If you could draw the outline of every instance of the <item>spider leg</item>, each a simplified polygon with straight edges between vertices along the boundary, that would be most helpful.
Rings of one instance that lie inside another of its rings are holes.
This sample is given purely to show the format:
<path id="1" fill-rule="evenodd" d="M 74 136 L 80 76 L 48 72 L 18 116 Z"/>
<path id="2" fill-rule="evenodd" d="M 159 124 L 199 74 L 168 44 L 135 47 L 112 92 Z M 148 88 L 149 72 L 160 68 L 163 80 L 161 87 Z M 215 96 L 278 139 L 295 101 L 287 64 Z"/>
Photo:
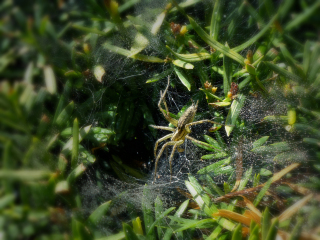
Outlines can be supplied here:
<path id="1" fill-rule="evenodd" d="M 163 114 L 166 119 L 172 124 L 177 127 L 177 125 L 178 121 L 170 116 L 170 112 L 169 111 L 165 100 L 165 96 L 169 87 L 170 81 L 170 77 L 168 77 L 168 83 L 166 88 L 163 94 L 162 95 L 162 91 L 160 91 L 160 99 L 158 103 L 158 106 L 160 110 Z M 165 111 L 161 106 L 161 105 L 162 101 L 165 107 Z"/>
<path id="2" fill-rule="evenodd" d="M 189 134 L 191 131 L 189 127 L 190 127 L 190 126 L 204 123 L 209 122 L 209 123 L 221 125 L 225 126 L 224 124 L 209 120 L 199 120 L 201 121 L 197 121 L 186 124 L 185 127 L 186 130 Z"/>
<path id="3" fill-rule="evenodd" d="M 163 103 L 165 107 L 166 112 L 168 115 L 169 112 L 165 98 L 165 97 L 162 92 L 163 91 L 160 91 L 160 95 Z M 166 94 L 167 89 L 166 88 L 164 94 Z"/>
<path id="4" fill-rule="evenodd" d="M 155 158 L 157 156 L 156 152 L 157 150 L 158 144 L 163 141 L 167 139 L 172 137 L 173 135 L 173 133 L 172 133 L 170 134 L 169 134 L 157 140 L 155 144 L 154 152 Z"/>
<path id="5" fill-rule="evenodd" d="M 154 182 L 155 184 L 156 178 L 157 168 L 158 162 L 165 148 L 170 145 L 174 145 L 178 142 L 176 141 L 170 141 L 166 143 L 162 146 L 162 147 L 157 156 L 155 163 L 154 178 L 153 184 Z"/>
<path id="6" fill-rule="evenodd" d="M 184 141 L 182 140 L 178 141 L 174 144 L 169 160 L 170 170 L 170 184 L 172 180 L 172 161 L 174 154 L 175 151 L 177 146 L 181 145 L 181 143 L 182 145 Z"/>
<path id="7" fill-rule="evenodd" d="M 154 128 L 157 129 L 165 130 L 174 132 L 176 129 L 174 128 L 162 126 L 149 125 L 149 126 Z"/>

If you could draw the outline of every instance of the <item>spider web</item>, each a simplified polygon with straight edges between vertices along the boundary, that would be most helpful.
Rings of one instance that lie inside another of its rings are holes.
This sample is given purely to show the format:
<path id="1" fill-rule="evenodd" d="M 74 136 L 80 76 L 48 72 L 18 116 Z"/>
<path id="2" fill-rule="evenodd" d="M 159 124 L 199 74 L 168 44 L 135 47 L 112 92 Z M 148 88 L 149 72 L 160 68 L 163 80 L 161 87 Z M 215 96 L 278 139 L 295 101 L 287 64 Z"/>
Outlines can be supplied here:
<path id="1" fill-rule="evenodd" d="M 141 209 L 145 200 L 154 207 L 154 201 L 158 196 L 164 203 L 164 208 L 174 206 L 182 202 L 186 198 L 175 190 L 179 187 L 183 192 L 188 192 L 184 183 L 188 179 L 188 175 L 197 176 L 198 170 L 217 161 L 201 160 L 201 156 L 211 153 L 196 146 L 190 141 L 186 140 L 181 147 L 184 152 L 175 152 L 172 163 L 172 182 L 170 183 L 169 157 L 173 146 L 168 147 L 159 160 L 156 183 L 152 184 L 154 173 L 154 156 L 150 153 L 145 169 L 147 177 L 143 179 L 133 178 L 129 173 L 127 178 L 133 181 L 122 182 L 113 176 L 104 174 L 103 169 L 90 168 L 86 173 L 86 179 L 80 189 L 81 196 L 84 200 L 82 210 L 86 214 L 90 213 L 102 203 L 112 199 L 111 215 L 106 218 L 99 228 L 105 234 L 110 234 L 122 228 L 121 221 L 127 221 L 129 215 Z M 251 152 L 253 142 L 263 136 L 273 135 L 268 141 L 272 142 L 292 140 L 295 147 L 299 151 L 299 143 L 295 143 L 288 133 L 279 125 L 273 124 L 264 132 L 255 133 L 247 129 L 235 132 L 231 137 L 226 137 L 223 126 L 219 131 L 223 137 L 227 146 L 225 150 L 231 153 L 231 158 L 236 159 L 239 140 L 243 138 L 243 173 L 252 167 L 253 173 L 259 173 L 261 167 L 274 171 L 272 154 L 262 157 Z M 142 72 L 139 63 L 112 53 L 106 54 L 100 47 L 96 51 L 95 64 L 102 64 L 108 75 L 108 79 L 104 82 L 102 94 L 107 94 L 107 88 L 112 87 L 115 82 L 121 82 L 125 87 L 133 84 L 144 85 L 146 80 L 158 72 L 169 69 L 168 65 L 163 65 L 156 70 L 150 65 Z M 239 119 L 249 125 L 261 125 L 261 119 L 269 115 L 286 115 L 287 109 L 287 102 L 279 102 L 281 98 L 273 99 L 247 98 Z M 171 73 L 172 83 L 175 87 L 170 86 L 166 98 L 170 113 L 177 114 L 199 90 L 191 92 L 179 91 L 183 86 L 177 77 Z M 151 21 L 153 9 L 163 9 L 167 2 L 159 1 L 151 1 L 146 5 L 136 5 L 135 10 L 135 15 L 142 15 L 143 21 Z M 145 101 L 151 101 L 155 107 L 160 97 L 160 90 L 164 90 L 167 82 L 166 78 L 154 83 L 154 89 L 150 90 L 150 96 L 142 95 Z M 203 135 L 208 135 L 215 138 L 214 134 L 209 132 L 211 124 L 201 124 L 196 126 L 192 126 L 190 136 L 200 141 L 204 141 Z M 92 114 L 86 116 L 87 123 L 97 127 L 103 119 L 96 119 L 95 113 L 103 109 L 104 102 L 102 97 L 95 100 L 95 104 L 92 108 Z M 216 111 L 225 116 L 224 110 L 211 110 L 208 106 L 200 105 L 195 120 L 209 119 L 214 120 Z M 250 36 L 256 35 L 259 30 L 254 26 L 248 26 L 248 15 L 243 15 L 236 18 L 238 28 L 243 28 L 247 33 L 249 28 Z M 158 139 L 171 132 L 157 130 L 157 138 L 153 137 L 146 128 L 138 131 L 144 131 L 149 141 L 154 143 Z M 231 39 L 227 39 L 231 48 L 248 39 L 247 35 L 238 35 Z M 214 176 L 214 181 L 221 187 L 225 181 L 235 180 L 235 171 L 231 180 L 225 175 Z M 168 126 L 168 123 L 159 111 L 154 120 L 157 126 Z M 212 83 L 221 87 L 222 81 L 221 75 L 212 72 Z M 145 51 L 149 55 L 157 55 L 157 51 L 150 45 Z M 200 8 L 186 9 L 194 15 L 201 15 Z M 124 91 L 118 98 L 119 105 L 126 98 L 130 98 Z M 143 192 L 146 187 L 150 192 L 147 200 L 143 196 Z M 181 24 L 188 24 L 186 19 L 180 20 L 172 18 Z M 236 1 L 225 5 L 227 12 Z M 118 46 L 126 46 L 126 42 L 119 39 Z M 228 15 L 224 14 L 221 25 L 228 19 Z M 94 88 L 87 84 L 87 90 L 93 93 Z M 210 1 L 204 1 L 203 5 L 209 7 Z M 224 39 L 227 33 L 221 32 L 221 39 Z M 239 64 L 234 72 L 241 70 L 242 66 Z M 133 82 L 135 78 L 141 79 L 140 83 Z M 248 48 L 239 53 L 244 56 Z M 136 149 L 137 153 L 144 151 L 143 148 Z M 205 70 L 211 69 L 214 65 L 208 65 Z M 159 41 L 163 41 L 160 33 L 158 37 Z M 254 52 L 255 46 L 249 48 Z M 158 98 L 152 98 L 155 94 Z M 253 5 L 258 5 L 254 1 Z M 221 65 L 222 61 L 217 63 Z M 162 143 L 158 148 L 160 150 Z"/>

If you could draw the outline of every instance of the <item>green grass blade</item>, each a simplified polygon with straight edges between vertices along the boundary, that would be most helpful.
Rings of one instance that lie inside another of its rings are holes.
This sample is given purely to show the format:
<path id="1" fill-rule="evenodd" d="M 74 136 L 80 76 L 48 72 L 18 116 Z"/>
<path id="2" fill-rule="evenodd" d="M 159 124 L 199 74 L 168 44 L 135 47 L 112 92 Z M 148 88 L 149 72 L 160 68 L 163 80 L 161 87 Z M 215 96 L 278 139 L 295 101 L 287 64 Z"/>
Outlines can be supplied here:
<path id="1" fill-rule="evenodd" d="M 188 17 L 191 24 L 193 28 L 197 33 L 205 42 L 218 51 L 227 56 L 233 59 L 239 63 L 244 66 L 245 65 L 243 57 L 234 51 L 223 45 L 209 36 L 191 17 Z"/>
<path id="2" fill-rule="evenodd" d="M 310 63 L 311 55 L 310 49 L 311 45 L 310 41 L 307 41 L 304 46 L 303 61 L 303 69 L 305 74 L 309 73 L 308 72 Z"/>
<path id="3" fill-rule="evenodd" d="M 223 76 L 224 73 L 222 69 L 216 66 L 213 66 L 212 69 L 216 72 Z"/>
<path id="4" fill-rule="evenodd" d="M 270 18 L 274 13 L 275 11 L 273 1 L 271 0 L 265 0 L 263 1 L 265 6 L 266 12 Z"/>
<path id="5" fill-rule="evenodd" d="M 95 238 L 95 240 L 120 240 L 125 238 L 125 233 L 123 232 L 119 232 L 119 233 L 106 237 L 99 238 Z"/>
<path id="6" fill-rule="evenodd" d="M 174 68 L 175 72 L 183 85 L 190 91 L 191 91 L 191 81 L 188 76 L 184 71 L 183 69 L 179 68 L 174 66 Z"/>
<path id="7" fill-rule="evenodd" d="M 64 107 L 67 102 L 67 98 L 68 98 L 73 88 L 72 82 L 69 80 L 65 83 L 64 90 L 61 96 L 57 107 L 56 108 L 54 116 L 53 123 L 56 123 L 57 119 L 60 115 L 63 110 Z"/>
<path id="8" fill-rule="evenodd" d="M 267 154 L 271 152 L 276 153 L 287 151 L 289 151 L 291 149 L 289 144 L 286 142 L 278 142 L 266 146 L 262 146 L 252 149 L 251 151 L 258 154 Z"/>
<path id="9" fill-rule="evenodd" d="M 241 224 L 238 224 L 234 230 L 233 229 L 232 240 L 242 240 L 242 228 Z"/>
<path id="10" fill-rule="evenodd" d="M 216 148 L 222 151 L 223 150 L 223 146 L 220 146 L 219 142 L 214 139 L 211 137 L 207 135 L 204 135 L 205 140 L 212 146 L 215 148 Z"/>
<path id="11" fill-rule="evenodd" d="M 111 200 L 102 204 L 94 210 L 94 212 L 90 214 L 90 215 L 87 221 L 93 224 L 95 224 L 99 223 L 99 222 L 106 213 L 110 207 L 111 203 Z"/>
<path id="12" fill-rule="evenodd" d="M 258 47 L 255 52 L 253 56 L 253 61 L 257 61 L 257 59 L 258 59 L 266 54 L 267 48 L 266 43 L 261 43 L 263 44 L 258 45 Z"/>
<path id="13" fill-rule="evenodd" d="M 271 225 L 266 238 L 264 239 L 267 240 L 275 240 L 277 236 L 279 222 L 278 218 L 276 218 Z"/>
<path id="14" fill-rule="evenodd" d="M 131 57 L 139 53 L 145 49 L 149 44 L 149 43 L 148 39 L 144 37 L 141 33 L 138 32 L 135 37 L 133 41 L 133 45 L 131 46 L 130 51 L 131 53 L 126 57 Z"/>
<path id="15" fill-rule="evenodd" d="M 112 45 L 107 43 L 103 44 L 103 47 L 115 53 L 128 57 L 142 61 L 147 62 L 158 63 L 162 63 L 165 61 L 157 57 L 152 56 L 148 56 L 140 54 L 138 54 L 132 55 L 132 52 L 128 50 Z"/>
<path id="16" fill-rule="evenodd" d="M 205 202 L 208 198 L 211 199 L 207 196 L 203 196 L 203 192 L 202 192 L 194 186 L 191 182 L 187 181 L 185 183 L 191 195 L 193 196 L 194 200 L 205 213 L 209 216 L 214 212 L 210 210 L 208 206 Z M 197 192 L 200 191 L 200 193 Z"/>
<path id="17" fill-rule="evenodd" d="M 69 175 L 67 178 L 67 182 L 71 185 L 86 171 L 87 167 L 82 163 L 80 164 L 76 167 L 74 169 Z"/>
<path id="18" fill-rule="evenodd" d="M 260 138 L 259 139 L 254 142 L 253 141 L 252 147 L 253 149 L 257 147 L 260 147 L 261 146 L 268 140 L 269 136 L 265 136 Z"/>
<path id="19" fill-rule="evenodd" d="M 199 2 L 201 2 L 201 0 L 187 0 L 189 1 L 185 1 L 179 4 L 178 7 L 183 10 L 183 8 L 186 8 L 196 4 Z M 174 12 L 178 10 L 177 7 L 175 7 L 171 9 L 170 11 L 171 12 L 169 13 Z"/>
<path id="20" fill-rule="evenodd" d="M 175 232 L 179 232 L 192 228 L 208 228 L 212 227 L 212 223 L 214 223 L 217 221 L 213 219 L 204 219 L 202 220 L 197 220 L 194 222 L 187 223 L 183 224 L 183 227 L 176 229 Z"/>
<path id="21" fill-rule="evenodd" d="M 295 81 L 301 82 L 302 80 L 303 79 L 298 76 L 282 68 L 281 68 L 278 66 L 270 62 L 264 62 L 265 65 L 275 72 L 287 78 L 291 79 Z"/>
<path id="22" fill-rule="evenodd" d="M 268 176 L 272 175 L 272 172 L 271 171 L 264 168 L 261 168 L 260 171 L 260 175 L 263 176 Z"/>
<path id="23" fill-rule="evenodd" d="M 121 13 L 133 7 L 142 0 L 130 0 L 128 1 L 127 1 L 122 4 L 120 4 L 122 5 L 118 7 L 118 12 Z"/>
<path id="24" fill-rule="evenodd" d="M 210 189 L 211 188 L 221 196 L 225 195 L 224 194 L 223 191 L 219 188 L 209 175 L 206 175 L 206 180 L 209 185 Z"/>
<path id="25" fill-rule="evenodd" d="M 76 117 L 73 123 L 73 136 L 72 149 L 72 153 L 71 164 L 72 168 L 76 168 L 75 167 L 78 161 L 79 145 L 79 123 L 77 119 Z"/>
<path id="26" fill-rule="evenodd" d="M 146 184 L 143 191 L 142 207 L 144 223 L 146 232 L 149 233 L 146 237 L 149 240 L 154 240 L 156 239 L 156 235 L 154 230 L 154 226 L 153 228 L 150 228 L 154 222 L 154 218 L 151 203 L 151 194 L 150 190 Z"/>
<path id="27" fill-rule="evenodd" d="M 144 177 L 142 173 L 138 171 L 138 169 L 130 167 L 123 163 L 123 162 L 120 157 L 119 157 L 116 155 L 112 155 L 112 159 L 124 170 L 123 173 L 124 171 L 127 175 L 131 174 L 130 175 L 135 177 L 141 179 Z"/>
<path id="28" fill-rule="evenodd" d="M 163 55 L 166 56 L 168 53 L 167 48 L 166 50 L 165 46 L 162 41 L 159 41 L 159 40 L 150 30 L 146 23 L 137 17 L 129 16 L 126 17 L 132 22 L 134 27 L 143 35 L 145 36 L 152 45 L 153 48 Z"/>
<path id="29" fill-rule="evenodd" d="M 205 82 L 209 80 L 205 64 L 203 62 L 199 62 L 195 64 L 196 70 L 198 76 L 201 82 L 201 86 L 204 86 Z"/>
<path id="30" fill-rule="evenodd" d="M 290 31 L 297 27 L 305 21 L 318 10 L 319 10 L 320 2 L 319 0 L 318 0 L 310 7 L 305 10 L 304 11 L 304 12 L 298 15 L 285 26 L 284 30 L 286 31 Z"/>
<path id="31" fill-rule="evenodd" d="M 279 52 L 274 48 L 270 48 L 272 49 L 269 49 L 265 56 L 265 60 L 270 60 L 275 61 L 275 60 L 279 54 Z"/>
<path id="32" fill-rule="evenodd" d="M 28 65 L 26 70 L 24 74 L 23 81 L 28 84 L 32 84 L 33 77 L 34 63 L 32 62 L 31 61 Z"/>
<path id="33" fill-rule="evenodd" d="M 264 95 L 268 94 L 268 92 L 262 83 L 259 79 L 258 76 L 255 76 L 251 75 L 252 77 L 255 81 L 262 91 L 262 92 Z"/>
<path id="34" fill-rule="evenodd" d="M 248 182 L 251 177 L 252 171 L 252 167 L 250 167 L 245 173 L 243 177 L 240 182 L 238 189 L 238 191 L 240 191 L 244 189 L 245 189 L 246 186 Z"/>
<path id="35" fill-rule="evenodd" d="M 157 219 L 150 225 L 148 230 L 147 235 L 151 235 L 154 230 L 154 227 L 166 216 L 176 208 L 174 207 L 172 207 L 168 209 L 159 215 Z"/>
<path id="36" fill-rule="evenodd" d="M 164 78 L 165 78 L 173 72 L 173 68 L 169 68 L 169 69 L 161 73 L 158 73 L 156 74 L 151 78 L 146 81 L 146 83 L 151 83 L 156 82 Z"/>
<path id="37" fill-rule="evenodd" d="M 199 90 L 203 91 L 208 97 L 210 101 L 210 98 L 214 100 L 215 99 L 220 100 L 218 101 L 223 101 L 223 99 L 215 95 L 210 91 L 205 89 L 199 88 Z"/>
<path id="38" fill-rule="evenodd" d="M 244 43 L 236 47 L 231 49 L 232 50 L 236 52 L 242 51 L 244 49 L 248 47 L 257 42 L 259 38 L 260 38 L 270 30 L 270 28 L 276 19 L 277 19 L 278 15 L 275 15 L 263 29 L 257 34 Z"/>
<path id="39" fill-rule="evenodd" d="M 290 66 L 295 69 L 296 67 L 296 61 L 292 56 L 284 44 L 280 44 L 278 45 L 280 48 L 280 50 L 283 56 Z"/>
<path id="40" fill-rule="evenodd" d="M 258 205 L 268 190 L 272 182 L 272 178 L 270 178 L 265 184 L 262 189 L 261 189 L 259 193 L 255 199 L 253 203 L 256 207 Z M 260 177 L 260 174 L 259 175 Z"/>
<path id="41" fill-rule="evenodd" d="M 0 198 L 0 210 L 4 209 L 6 207 L 13 202 L 14 202 L 15 198 L 15 195 L 13 194 L 8 194 Z"/>
<path id="42" fill-rule="evenodd" d="M 193 69 L 194 67 L 195 66 L 187 62 L 180 60 L 173 60 L 172 63 L 176 66 L 186 69 Z"/>
<path id="43" fill-rule="evenodd" d="M 177 217 L 181 217 L 183 213 L 184 213 L 188 206 L 189 202 L 189 200 L 187 200 L 181 204 L 178 209 L 175 213 L 174 216 Z M 165 240 L 170 240 L 173 233 L 173 229 L 169 227 L 166 231 L 162 239 Z M 169 226 L 173 225 L 175 221 L 173 220 L 171 220 L 169 224 Z"/>
<path id="44" fill-rule="evenodd" d="M 220 161 L 219 161 L 201 169 L 196 173 L 199 174 L 206 174 L 211 172 L 215 173 L 223 171 L 225 168 L 227 172 L 228 170 L 229 172 L 231 166 L 227 166 L 231 163 L 231 157 L 228 158 Z"/>
<path id="45" fill-rule="evenodd" d="M 280 7 L 278 12 L 280 19 L 283 19 L 288 13 L 293 4 L 294 4 L 295 0 L 287 0 L 283 2 L 282 3 Z"/>
<path id="46" fill-rule="evenodd" d="M 204 142 L 199 141 L 203 144 L 199 144 L 197 143 L 192 141 L 193 144 L 199 147 L 209 151 L 215 152 L 218 150 L 216 149 L 212 146 Z"/>
<path id="47" fill-rule="evenodd" d="M 158 196 L 155 201 L 155 215 L 156 221 L 159 219 L 164 210 L 163 207 L 163 203 L 159 197 L 160 196 Z M 161 227 L 157 227 L 158 237 L 160 239 L 162 239 L 164 232 L 163 232 Z M 160 226 L 164 226 L 165 224 L 164 220 L 162 218 L 159 222 Z"/>
<path id="48" fill-rule="evenodd" d="M 86 226 L 79 221 L 77 220 L 75 216 L 73 216 L 71 220 L 72 234 L 73 239 L 83 239 L 92 240 L 93 238 L 92 236 L 86 228 Z"/>
<path id="49" fill-rule="evenodd" d="M 66 124 L 66 123 L 70 118 L 74 109 L 74 103 L 73 101 L 71 102 L 64 108 L 56 119 L 56 121 L 54 123 L 59 126 L 62 126 Z"/>
<path id="50" fill-rule="evenodd" d="M 225 194 L 227 194 L 231 191 L 231 187 L 230 184 L 229 184 L 226 182 L 225 181 L 223 185 Z"/>
<path id="51" fill-rule="evenodd" d="M 253 67 L 257 66 L 262 60 L 263 58 L 264 60 L 264 56 L 263 55 L 258 58 L 253 63 L 249 65 L 250 64 L 246 64 L 246 67 L 233 74 L 233 77 L 242 77 L 248 75 L 248 73 L 255 74 L 255 70 L 257 69 Z M 239 83 L 239 87 L 240 89 L 240 85 Z M 242 85 L 241 88 L 243 87 Z"/>
<path id="52" fill-rule="evenodd" d="M 141 222 L 140 217 L 136 217 L 138 218 L 132 220 L 133 227 L 133 231 L 137 234 L 143 235 L 143 230 Z"/>
<path id="53" fill-rule="evenodd" d="M 216 0 L 214 6 L 212 14 L 211 22 L 210 27 L 210 38 L 211 36 L 214 40 L 218 40 L 218 36 L 220 28 L 221 17 L 222 13 L 222 5 L 221 0 Z"/>
<path id="54" fill-rule="evenodd" d="M 255 174 L 253 181 L 253 187 L 255 187 L 259 185 L 260 181 L 260 174 L 255 175 L 257 174 Z"/>
<path id="55" fill-rule="evenodd" d="M 72 151 L 73 143 L 73 138 L 70 138 L 67 143 L 63 146 L 62 153 L 66 155 L 67 155 Z M 80 128 L 78 142 L 80 143 L 84 138 L 90 131 L 91 127 L 91 125 L 85 127 L 81 129 Z"/>
<path id="56" fill-rule="evenodd" d="M 291 232 L 289 239 L 290 240 L 298 240 L 300 236 L 302 229 L 304 221 L 304 219 L 303 218 L 299 218 L 296 224 Z"/>
<path id="57" fill-rule="evenodd" d="M 255 225 L 253 229 L 251 231 L 251 227 L 250 230 L 250 236 L 248 240 L 258 240 L 259 238 L 259 232 L 260 228 L 259 225 Z"/>
<path id="58" fill-rule="evenodd" d="M 125 234 L 125 239 L 128 240 L 139 240 L 138 236 L 135 234 L 131 226 L 125 223 L 123 223 L 123 231 Z"/>
<path id="59" fill-rule="evenodd" d="M 267 207 L 263 213 L 261 221 L 262 224 L 261 229 L 262 227 L 262 240 L 266 240 L 267 238 L 268 233 L 271 225 L 271 215 L 269 210 L 268 207 Z"/>
<path id="60" fill-rule="evenodd" d="M 205 239 L 207 240 L 216 240 L 218 236 L 223 229 L 220 225 L 216 227 L 214 231 L 210 234 L 208 238 Z"/>
<path id="61" fill-rule="evenodd" d="M 251 4 L 247 1 L 245 1 L 244 4 L 245 4 L 245 8 L 249 13 L 254 20 L 258 23 L 259 29 L 260 27 L 265 25 L 264 22 L 264 21 L 262 17 Z"/>
<path id="62" fill-rule="evenodd" d="M 225 125 L 225 129 L 228 137 L 231 133 L 236 123 L 238 117 L 243 106 L 244 106 L 245 98 L 246 98 L 245 95 L 241 94 L 238 94 L 238 97 L 234 100 L 233 101 L 227 117 Z M 227 126 L 227 125 L 231 125 L 232 126 Z"/>
<path id="63" fill-rule="evenodd" d="M 310 62 L 312 63 L 309 67 L 308 76 L 308 80 L 311 84 L 312 83 L 316 82 L 316 79 L 320 79 L 319 73 L 320 63 L 319 59 L 320 53 L 320 43 L 317 42 L 313 47 L 312 50 Z"/>
<path id="64" fill-rule="evenodd" d="M 167 11 L 164 11 L 158 15 L 155 22 L 153 24 L 151 28 L 151 33 L 155 35 L 158 33 L 162 25 L 166 15 Z"/>
<path id="65" fill-rule="evenodd" d="M 68 182 L 69 181 L 60 181 L 59 183 L 58 181 L 55 187 L 55 194 L 62 194 L 69 193 L 70 191 L 70 186 Z"/>
<path id="66" fill-rule="evenodd" d="M 223 55 L 223 83 L 224 95 L 227 96 L 229 91 L 231 87 L 232 77 L 232 62 L 230 58 L 229 58 L 225 55 Z"/>
<path id="67" fill-rule="evenodd" d="M 213 106 L 224 107 L 231 105 L 231 102 L 217 102 L 213 103 L 208 103 Z"/>
<path id="68" fill-rule="evenodd" d="M 201 61 L 206 59 L 210 59 L 211 57 L 212 56 L 208 53 L 202 53 L 184 54 L 180 54 L 175 52 L 168 46 L 165 47 L 176 57 L 181 60 L 185 62 L 194 62 Z"/>
<path id="69" fill-rule="evenodd" d="M 13 164 L 13 160 L 12 162 L 11 156 L 13 148 L 12 141 L 10 140 L 6 140 L 3 147 L 2 158 L 2 166 L 1 170 L 4 171 L 12 169 L 14 165 Z M 10 194 L 14 191 L 14 187 L 13 183 L 7 180 L 0 181 L 3 188 L 4 193 L 9 194 Z"/>
<path id="70" fill-rule="evenodd" d="M 45 66 L 43 70 L 44 72 L 44 78 L 46 86 L 47 89 L 50 94 L 55 94 L 57 90 L 57 85 L 55 75 L 52 67 L 48 65 L 49 66 Z"/>
<path id="71" fill-rule="evenodd" d="M 248 76 L 242 81 L 240 83 L 238 86 L 239 88 L 239 90 L 241 90 L 246 87 L 246 86 L 250 81 L 251 83 L 252 77 L 250 75 Z"/>
<path id="72" fill-rule="evenodd" d="M 52 173 L 48 171 L 42 170 L 11 170 L 5 169 L 7 170 L 0 170 L 0 179 L 8 179 L 18 181 L 24 181 L 22 182 L 31 181 L 35 181 L 49 179 Z"/>
<path id="73" fill-rule="evenodd" d="M 289 151 L 291 152 L 287 152 L 281 153 L 275 156 L 273 160 L 274 162 L 279 164 L 283 163 L 294 162 L 300 162 L 304 161 L 305 157 L 305 152 L 293 151 L 294 152 Z"/>
<path id="74" fill-rule="evenodd" d="M 111 28 L 106 32 L 101 31 L 95 28 L 86 27 L 76 24 L 72 24 L 71 27 L 87 33 L 92 33 L 104 36 L 109 34 L 108 33 L 113 29 L 113 27 Z"/>
<path id="75" fill-rule="evenodd" d="M 213 154 L 203 155 L 201 158 L 201 159 L 206 160 L 217 159 L 228 156 L 228 154 L 224 152 L 220 152 L 220 153 Z"/>

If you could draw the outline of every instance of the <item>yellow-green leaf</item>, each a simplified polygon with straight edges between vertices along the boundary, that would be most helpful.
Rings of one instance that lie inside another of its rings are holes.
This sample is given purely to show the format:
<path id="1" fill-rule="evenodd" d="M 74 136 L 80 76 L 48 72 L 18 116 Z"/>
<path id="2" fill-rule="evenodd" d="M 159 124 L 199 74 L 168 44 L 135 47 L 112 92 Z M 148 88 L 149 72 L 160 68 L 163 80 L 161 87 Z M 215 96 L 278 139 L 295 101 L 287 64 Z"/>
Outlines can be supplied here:
<path id="1" fill-rule="evenodd" d="M 166 46 L 174 56 L 175 56 L 179 59 L 186 62 L 194 62 L 201 61 L 207 59 L 208 59 L 212 56 L 208 53 L 200 53 L 184 54 L 180 54 L 175 52 L 168 46 Z"/>
<path id="2" fill-rule="evenodd" d="M 104 46 L 103 47 L 115 53 L 117 53 L 121 55 L 135 59 L 142 61 L 149 62 L 158 63 L 162 63 L 165 61 L 157 57 L 152 56 L 148 56 L 140 54 L 130 55 L 133 53 L 130 51 L 116 46 L 106 43 L 102 45 Z"/>
<path id="3" fill-rule="evenodd" d="M 191 64 L 180 60 L 174 60 L 172 63 L 177 66 L 182 68 L 189 69 L 193 69 L 194 67 L 195 66 Z"/>

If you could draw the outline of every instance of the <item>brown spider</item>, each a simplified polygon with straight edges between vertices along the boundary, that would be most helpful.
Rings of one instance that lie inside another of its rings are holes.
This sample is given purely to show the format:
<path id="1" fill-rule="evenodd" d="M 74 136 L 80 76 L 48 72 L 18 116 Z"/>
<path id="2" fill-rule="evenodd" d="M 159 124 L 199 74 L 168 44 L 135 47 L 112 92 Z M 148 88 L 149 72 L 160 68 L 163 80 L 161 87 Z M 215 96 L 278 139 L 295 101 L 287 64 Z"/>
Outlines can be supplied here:
<path id="1" fill-rule="evenodd" d="M 203 145 L 203 143 L 189 136 L 190 132 L 191 134 L 190 126 L 204 123 L 209 122 L 215 124 L 224 125 L 210 120 L 202 120 L 193 122 L 193 120 L 197 111 L 198 103 L 191 102 L 192 104 L 181 116 L 178 121 L 171 117 L 165 100 L 165 96 L 169 87 L 170 79 L 168 76 L 168 83 L 163 95 L 161 90 L 160 93 L 160 99 L 158 105 L 160 110 L 164 116 L 170 123 L 176 127 L 176 128 L 161 126 L 149 125 L 156 129 L 165 130 L 173 132 L 157 140 L 155 144 L 154 152 L 156 160 L 155 161 L 154 183 L 156 179 L 157 169 L 158 162 L 164 150 L 168 146 L 173 145 L 173 148 L 169 158 L 170 172 L 170 183 L 172 178 L 172 161 L 175 151 L 177 147 L 183 144 L 186 138 L 190 140 L 199 144 Z M 159 143 L 170 138 L 170 140 L 163 145 L 157 156 L 157 148 Z M 161 106 L 161 102 L 165 107 L 165 111 Z"/>

